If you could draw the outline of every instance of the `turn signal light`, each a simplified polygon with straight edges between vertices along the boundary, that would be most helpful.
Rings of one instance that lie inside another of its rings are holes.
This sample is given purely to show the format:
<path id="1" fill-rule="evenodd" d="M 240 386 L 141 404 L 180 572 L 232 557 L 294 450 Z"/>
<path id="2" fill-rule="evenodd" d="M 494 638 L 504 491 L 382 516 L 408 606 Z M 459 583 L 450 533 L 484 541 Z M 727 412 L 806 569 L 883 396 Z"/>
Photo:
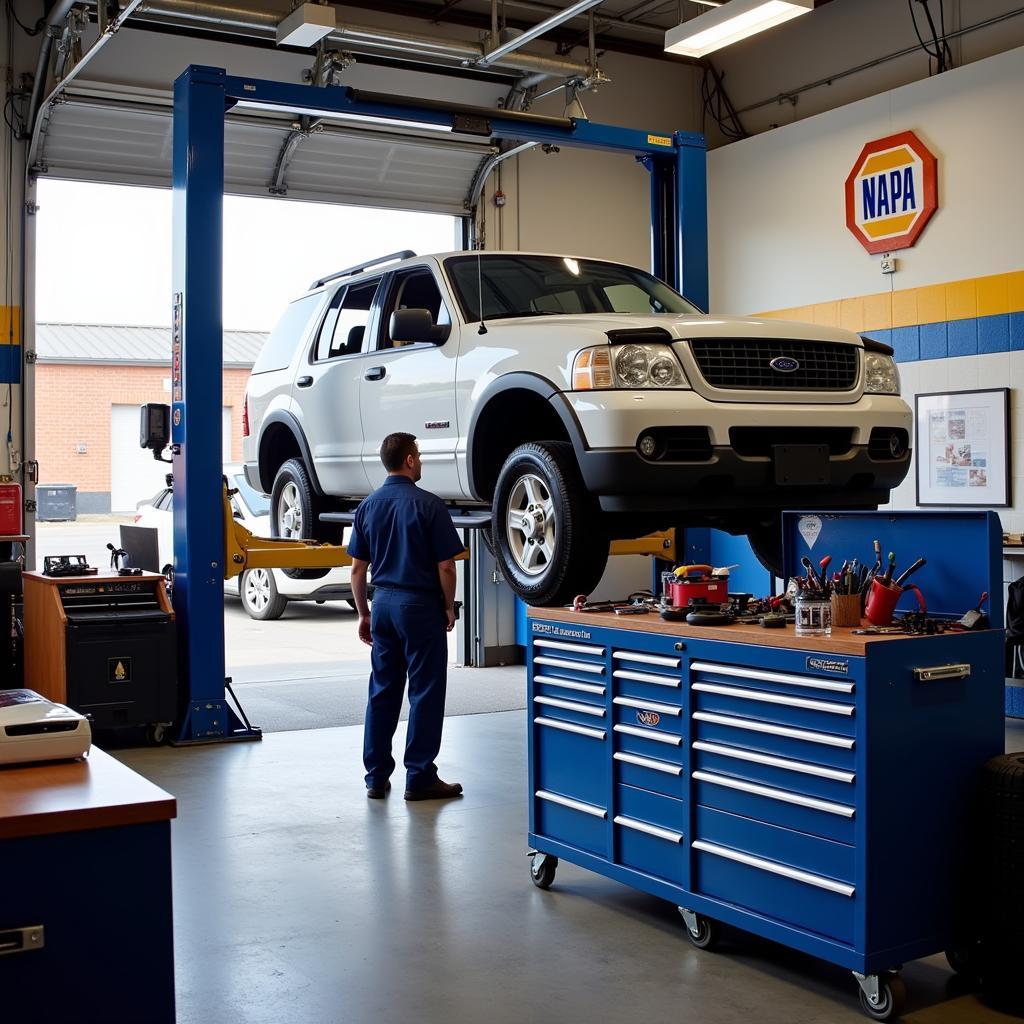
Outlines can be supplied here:
<path id="1" fill-rule="evenodd" d="M 248 396 L 246 392 L 244 396 L 242 414 L 242 436 L 246 438 L 250 436 L 250 431 L 248 407 Z"/>
<path id="2" fill-rule="evenodd" d="M 574 361 L 572 374 L 573 390 L 609 389 L 614 386 L 609 350 L 608 346 L 585 349 L 578 353 Z"/>

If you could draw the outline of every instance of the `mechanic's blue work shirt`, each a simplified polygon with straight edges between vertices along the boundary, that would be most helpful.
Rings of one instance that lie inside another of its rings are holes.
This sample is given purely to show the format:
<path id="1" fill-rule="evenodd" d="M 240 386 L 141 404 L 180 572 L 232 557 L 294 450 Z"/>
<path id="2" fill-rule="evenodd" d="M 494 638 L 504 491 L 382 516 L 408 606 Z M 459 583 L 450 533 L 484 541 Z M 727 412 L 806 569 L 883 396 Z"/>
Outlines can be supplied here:
<path id="1" fill-rule="evenodd" d="M 437 563 L 454 557 L 465 550 L 442 499 L 432 493 L 421 489 L 407 477 L 400 475 L 387 476 L 383 485 L 361 502 L 357 509 L 347 550 L 350 556 L 371 563 L 373 587 L 388 587 L 442 595 Z"/>

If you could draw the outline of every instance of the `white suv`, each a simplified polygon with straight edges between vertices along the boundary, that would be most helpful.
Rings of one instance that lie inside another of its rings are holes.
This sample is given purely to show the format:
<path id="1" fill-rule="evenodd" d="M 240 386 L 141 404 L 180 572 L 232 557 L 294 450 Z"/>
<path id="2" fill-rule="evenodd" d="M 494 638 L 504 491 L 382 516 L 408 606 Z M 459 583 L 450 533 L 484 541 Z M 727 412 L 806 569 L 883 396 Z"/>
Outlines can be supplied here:
<path id="1" fill-rule="evenodd" d="M 419 437 L 424 485 L 454 507 L 490 510 L 489 542 L 512 589 L 531 605 L 562 603 L 595 587 L 605 567 L 609 539 L 640 536 L 658 528 L 706 525 L 748 535 L 761 561 L 776 568 L 780 559 L 778 517 L 782 508 L 849 509 L 877 507 L 909 471 L 911 411 L 901 398 L 892 349 L 847 331 L 780 321 L 706 315 L 646 271 L 600 260 L 513 252 L 457 253 L 421 257 L 405 252 L 323 278 L 290 305 L 257 359 L 248 387 L 244 417 L 245 473 L 253 486 L 271 495 L 271 527 L 275 535 L 338 539 L 338 525 L 319 520 L 323 512 L 349 511 L 385 479 L 377 451 L 386 434 L 403 430 Z"/>

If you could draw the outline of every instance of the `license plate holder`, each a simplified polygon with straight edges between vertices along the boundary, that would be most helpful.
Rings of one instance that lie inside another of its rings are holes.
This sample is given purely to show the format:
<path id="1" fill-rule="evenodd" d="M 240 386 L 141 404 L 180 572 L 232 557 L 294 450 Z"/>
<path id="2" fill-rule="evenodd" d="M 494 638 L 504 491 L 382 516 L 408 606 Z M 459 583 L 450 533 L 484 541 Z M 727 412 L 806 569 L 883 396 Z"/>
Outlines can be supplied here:
<path id="1" fill-rule="evenodd" d="M 829 481 L 829 448 L 827 444 L 772 444 L 772 460 L 776 486 L 826 486 Z"/>

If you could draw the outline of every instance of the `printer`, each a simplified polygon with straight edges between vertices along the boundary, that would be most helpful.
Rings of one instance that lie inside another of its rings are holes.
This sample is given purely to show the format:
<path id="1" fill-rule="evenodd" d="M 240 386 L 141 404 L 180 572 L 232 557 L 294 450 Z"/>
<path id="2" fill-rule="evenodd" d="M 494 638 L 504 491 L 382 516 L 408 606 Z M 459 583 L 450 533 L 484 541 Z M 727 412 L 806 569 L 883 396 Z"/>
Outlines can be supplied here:
<path id="1" fill-rule="evenodd" d="M 91 745 L 91 729 L 87 718 L 63 705 L 54 703 L 28 689 L 0 690 L 0 765 L 79 758 L 87 755 Z"/>

